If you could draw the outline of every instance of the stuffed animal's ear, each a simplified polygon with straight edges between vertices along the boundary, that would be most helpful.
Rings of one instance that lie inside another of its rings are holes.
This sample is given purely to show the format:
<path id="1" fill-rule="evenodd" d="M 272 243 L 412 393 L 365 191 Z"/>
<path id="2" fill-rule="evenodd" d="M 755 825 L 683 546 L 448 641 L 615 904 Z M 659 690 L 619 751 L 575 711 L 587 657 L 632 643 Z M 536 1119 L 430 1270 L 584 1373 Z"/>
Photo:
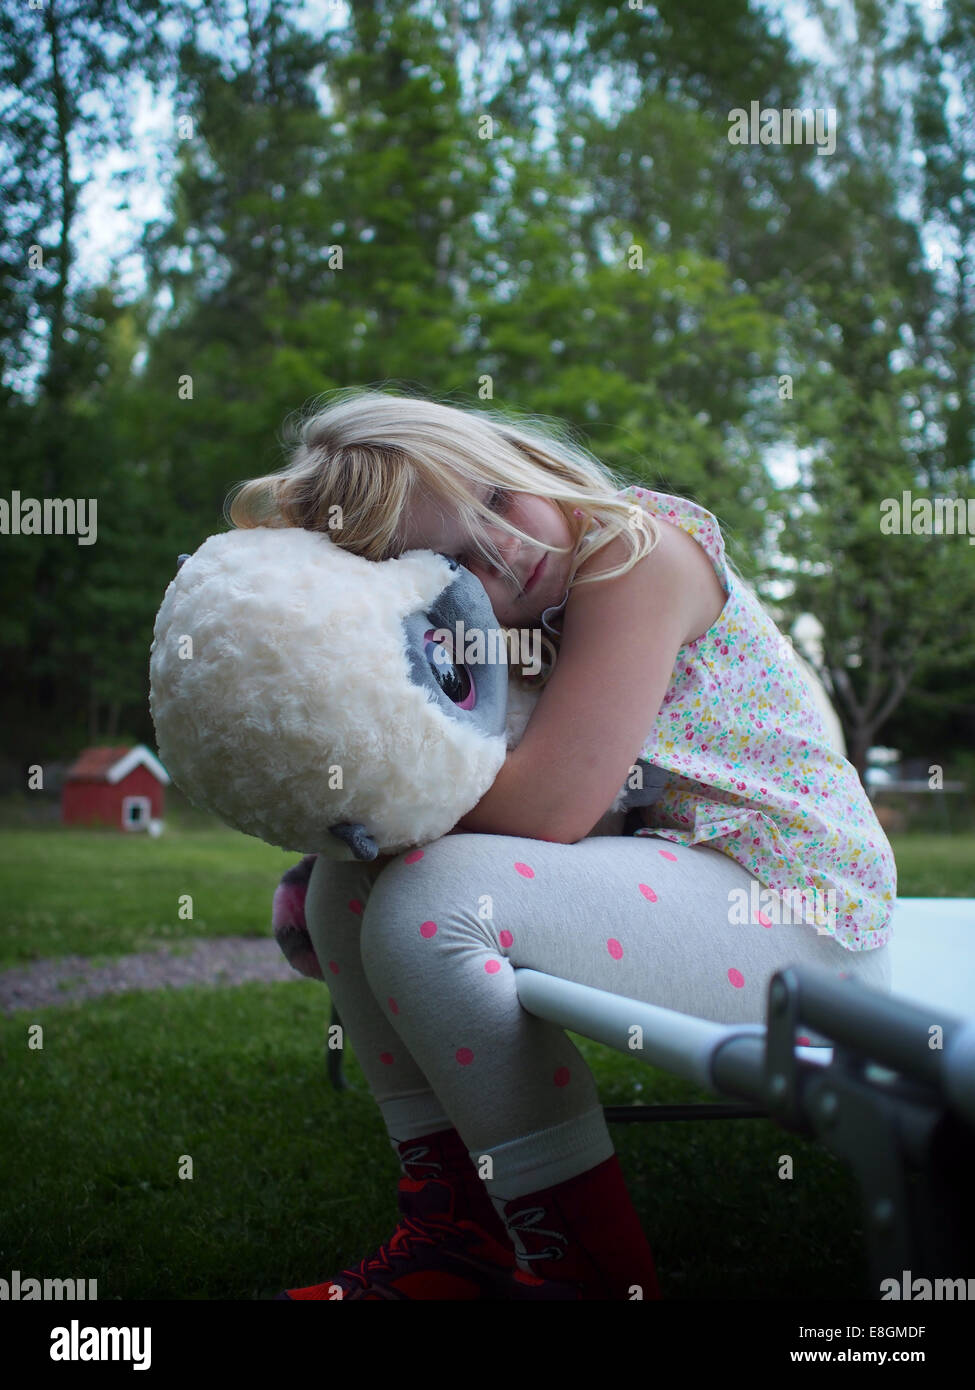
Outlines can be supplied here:
<path id="1" fill-rule="evenodd" d="M 310 877 L 317 855 L 306 855 L 300 863 L 288 869 L 281 878 L 272 901 L 272 929 L 274 937 L 289 963 L 299 974 L 321 981 L 324 977 L 306 925 L 305 902 Z"/>
<path id="2" fill-rule="evenodd" d="M 377 858 L 379 851 L 375 841 L 360 822 L 343 822 L 329 828 L 331 833 L 348 844 L 357 859 L 370 861 Z"/>
<path id="3" fill-rule="evenodd" d="M 526 688 L 518 679 L 509 676 L 507 691 L 506 726 L 506 746 L 510 750 L 520 742 L 523 736 L 528 722 L 536 706 L 540 691 Z"/>
<path id="4" fill-rule="evenodd" d="M 634 765 L 640 772 L 639 787 L 630 787 L 628 779 L 612 804 L 611 810 L 627 810 L 650 805 L 661 796 L 672 774 L 640 758 Z"/>

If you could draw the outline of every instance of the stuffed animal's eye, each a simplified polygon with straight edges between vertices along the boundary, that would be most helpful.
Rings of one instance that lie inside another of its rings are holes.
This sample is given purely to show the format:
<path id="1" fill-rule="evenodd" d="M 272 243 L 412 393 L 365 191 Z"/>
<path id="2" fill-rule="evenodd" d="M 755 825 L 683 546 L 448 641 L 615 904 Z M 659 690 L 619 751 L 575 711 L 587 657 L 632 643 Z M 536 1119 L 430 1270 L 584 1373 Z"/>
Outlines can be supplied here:
<path id="1" fill-rule="evenodd" d="M 438 684 L 449 700 L 461 708 L 472 708 L 476 702 L 476 690 L 467 667 L 464 663 L 455 661 L 451 641 L 434 640 L 432 629 L 424 635 L 424 655 Z"/>

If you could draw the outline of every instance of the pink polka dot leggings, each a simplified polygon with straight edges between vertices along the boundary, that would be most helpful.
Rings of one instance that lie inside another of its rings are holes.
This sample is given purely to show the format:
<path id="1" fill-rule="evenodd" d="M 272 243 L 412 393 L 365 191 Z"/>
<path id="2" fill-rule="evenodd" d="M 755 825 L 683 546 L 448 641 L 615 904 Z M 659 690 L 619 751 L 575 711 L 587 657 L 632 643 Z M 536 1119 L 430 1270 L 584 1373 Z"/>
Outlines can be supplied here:
<path id="1" fill-rule="evenodd" d="M 593 1075 L 564 1030 L 525 1012 L 518 999 L 513 971 L 521 966 L 718 1022 L 765 1022 L 769 977 L 783 966 L 806 963 L 855 975 L 874 988 L 890 990 L 889 948 L 851 953 L 807 923 L 729 925 L 730 893 L 751 886 L 749 871 L 718 849 L 677 845 L 656 837 L 597 835 L 570 845 L 506 836 L 454 834 L 397 857 L 372 880 L 363 864 L 317 858 L 305 905 L 307 927 L 342 1023 L 394 1143 L 454 1126 L 475 1158 L 492 1155 L 492 1195 L 511 1199 L 554 1185 L 600 1164 L 614 1152 Z"/>

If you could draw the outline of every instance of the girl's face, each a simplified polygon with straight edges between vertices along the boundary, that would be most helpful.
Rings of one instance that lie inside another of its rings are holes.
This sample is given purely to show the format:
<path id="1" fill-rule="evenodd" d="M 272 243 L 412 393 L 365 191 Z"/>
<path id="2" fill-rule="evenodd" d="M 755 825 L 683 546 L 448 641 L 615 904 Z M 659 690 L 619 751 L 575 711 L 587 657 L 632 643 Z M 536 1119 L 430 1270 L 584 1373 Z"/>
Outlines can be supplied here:
<path id="1" fill-rule="evenodd" d="M 482 583 L 500 625 L 515 627 L 538 627 L 543 610 L 561 600 L 565 593 L 573 551 L 562 554 L 549 552 L 510 534 L 499 526 L 486 526 L 483 538 L 494 546 L 518 579 L 516 588 L 500 570 L 471 548 L 459 518 L 446 514 L 442 503 L 419 500 L 412 505 L 407 521 L 404 549 L 430 549 L 458 560 Z M 478 488 L 479 501 L 535 540 L 558 546 L 571 546 L 574 538 L 562 511 L 554 501 L 527 493 L 509 492 L 486 483 Z"/>

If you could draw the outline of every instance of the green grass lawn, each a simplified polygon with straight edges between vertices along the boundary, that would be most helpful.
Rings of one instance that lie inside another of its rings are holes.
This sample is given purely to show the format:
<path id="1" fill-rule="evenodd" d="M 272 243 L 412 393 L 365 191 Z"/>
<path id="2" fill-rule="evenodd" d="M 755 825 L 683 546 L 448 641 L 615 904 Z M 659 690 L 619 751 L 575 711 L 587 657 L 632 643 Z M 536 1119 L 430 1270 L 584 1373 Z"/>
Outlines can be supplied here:
<path id="1" fill-rule="evenodd" d="M 198 824 L 170 821 L 160 838 L 101 829 L 9 826 L 0 830 L 0 969 L 53 955 L 117 956 L 189 939 L 225 936 L 266 937 L 270 929 L 271 899 L 281 873 L 302 856 L 282 851 L 211 820 Z"/>
<path id="2" fill-rule="evenodd" d="M 265 1299 L 284 1287 L 321 1282 L 388 1239 L 396 1223 L 398 1165 L 353 1053 L 345 1054 L 350 1090 L 336 1094 L 326 1079 L 324 1042 L 328 1011 L 324 986 L 297 983 L 111 997 L 70 1008 L 39 1010 L 0 1022 L 0 1085 L 6 1122 L 0 1129 L 3 1181 L 0 1270 L 42 1277 L 98 1279 L 98 1299 Z M 762 1120 L 611 1127 L 630 1192 L 655 1255 L 662 1288 L 668 1298 L 859 1296 L 866 1276 L 856 1182 L 830 1154 Z M 593 1072 L 604 1104 L 709 1099 L 694 1087 L 572 1034 Z M 28 1025 L 43 1025 L 43 1050 L 28 1049 Z M 795 1175 L 789 1182 L 778 1177 L 782 1154 L 793 1156 Z M 192 1159 L 192 1179 L 178 1176 L 185 1155 Z"/>
<path id="3" fill-rule="evenodd" d="M 34 1010 L 0 1020 L 0 1165 L 0 1277 L 96 1278 L 99 1299 L 264 1299 L 285 1287 L 321 1281 L 388 1239 L 396 1222 L 396 1159 L 351 1048 L 345 1055 L 350 1090 L 336 1094 L 326 1080 L 324 1040 L 329 1008 L 326 988 L 297 977 L 290 983 L 113 996 L 77 1006 Z M 850 1172 L 827 1151 L 764 1120 L 612 1126 L 613 1138 L 668 1298 L 863 1297 L 868 1273 L 858 1189 Z M 3 966 L 58 954 L 113 955 L 199 936 L 268 934 L 271 896 L 279 875 L 296 858 L 207 821 L 174 818 L 160 839 L 10 823 L 0 836 L 0 943 Z M 967 837 L 891 836 L 900 869 L 900 896 L 974 896 Z M 713 1099 L 685 1082 L 573 1034 L 595 1077 L 604 1105 Z M 29 1027 L 43 1026 L 43 1049 L 28 1047 Z M 193 919 L 178 916 L 183 893 L 193 897 Z M 794 1159 L 792 1180 L 778 1177 L 785 1153 Z M 193 1159 L 192 1179 L 178 1176 L 183 1155 Z"/>
<path id="4" fill-rule="evenodd" d="M 971 831 L 946 835 L 914 833 L 888 836 L 898 869 L 898 897 L 975 897 L 975 835 Z"/>

